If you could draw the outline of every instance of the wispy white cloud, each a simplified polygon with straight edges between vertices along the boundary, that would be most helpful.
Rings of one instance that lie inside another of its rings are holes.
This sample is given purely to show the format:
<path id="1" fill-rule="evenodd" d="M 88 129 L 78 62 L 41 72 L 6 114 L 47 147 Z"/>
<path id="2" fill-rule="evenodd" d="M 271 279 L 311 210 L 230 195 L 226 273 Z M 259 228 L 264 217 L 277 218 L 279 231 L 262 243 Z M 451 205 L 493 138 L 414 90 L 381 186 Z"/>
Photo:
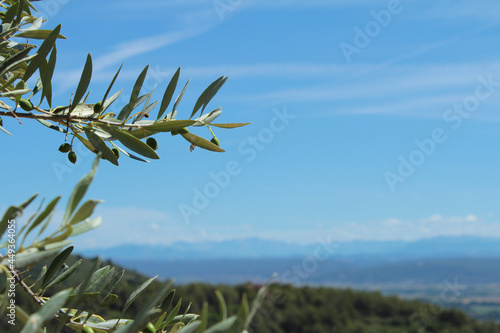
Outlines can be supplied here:
<path id="1" fill-rule="evenodd" d="M 279 80 L 286 80 L 281 89 L 268 89 L 268 85 L 251 85 L 257 88 L 249 89 L 243 93 L 221 97 L 228 101 L 245 101 L 256 103 L 306 103 L 310 102 L 333 103 L 329 112 L 321 111 L 309 114 L 317 116 L 329 116 L 341 114 L 381 114 L 404 115 L 427 117 L 441 117 L 445 109 L 464 100 L 468 95 L 474 95 L 479 76 L 485 78 L 492 74 L 495 82 L 500 82 L 500 62 L 489 63 L 404 65 L 392 64 L 344 64 L 278 63 L 206 66 L 198 67 L 183 67 L 183 75 L 192 78 L 214 78 L 222 74 L 227 75 L 233 80 L 256 80 L 277 82 L 280 87 Z M 168 81 L 176 68 L 152 66 L 151 71 L 154 81 Z M 109 71 L 102 71 L 94 77 L 95 81 L 108 81 L 115 72 Z M 121 78 L 135 79 L 139 69 L 132 69 L 121 72 Z M 494 97 L 488 103 L 497 103 Z"/>
<path id="2" fill-rule="evenodd" d="M 167 46 L 196 36 L 208 30 L 211 27 L 193 27 L 174 32 L 170 32 L 154 36 L 150 36 L 122 43 L 115 46 L 111 52 L 99 56 L 93 60 L 95 75 L 103 77 L 102 73 L 112 66 L 119 67 L 117 65 L 132 57 L 151 52 Z M 68 72 L 56 73 L 56 81 L 61 82 L 60 87 L 69 87 L 79 80 L 81 73 L 78 69 Z M 107 80 L 110 80 L 108 75 Z"/>
<path id="3" fill-rule="evenodd" d="M 382 220 L 359 223 L 360 222 L 322 222 L 320 227 L 301 230 L 282 230 L 259 232 L 252 233 L 252 236 L 265 239 L 306 244 L 314 243 L 319 239 L 326 237 L 333 241 L 351 241 L 355 240 L 378 241 L 395 241 L 400 240 L 411 241 L 428 238 L 443 236 L 471 236 L 488 237 L 499 234 L 500 230 L 500 225 L 498 222 L 488 218 L 481 218 L 473 214 L 462 216 L 445 216 L 438 214 L 414 220 L 408 220 L 396 218 L 390 218 Z"/>
<path id="4" fill-rule="evenodd" d="M 480 236 L 491 237 L 491 235 L 500 234 L 500 223 L 490 216 L 482 217 L 472 214 L 461 216 L 445 216 L 441 214 L 437 214 L 417 219 L 411 219 L 389 218 L 381 220 L 364 222 L 331 222 L 323 221 L 314 225 L 307 222 L 307 228 L 303 229 L 299 226 L 288 230 L 275 230 L 271 228 L 264 230 L 257 230 L 247 224 L 188 226 L 167 213 L 158 210 L 129 207 L 109 208 L 100 209 L 99 215 L 103 217 L 103 223 L 99 228 L 80 237 L 75 238 L 75 244 L 81 249 L 110 247 L 122 244 L 161 244 L 166 245 L 181 241 L 186 242 L 220 241 L 250 237 L 301 244 L 310 244 L 327 235 L 333 241 L 370 240 L 384 241 L 395 240 L 405 240 L 409 241 L 440 236 Z"/>
<path id="5" fill-rule="evenodd" d="M 478 19 L 482 21 L 486 20 L 498 22 L 499 18 L 497 14 L 500 9 L 500 2 L 493 0 L 484 0 L 480 3 L 476 2 L 465 1 L 439 2 L 429 0 L 418 3 L 421 7 L 419 11 L 420 12 L 417 18 L 422 19 L 458 19 L 469 18 Z"/>

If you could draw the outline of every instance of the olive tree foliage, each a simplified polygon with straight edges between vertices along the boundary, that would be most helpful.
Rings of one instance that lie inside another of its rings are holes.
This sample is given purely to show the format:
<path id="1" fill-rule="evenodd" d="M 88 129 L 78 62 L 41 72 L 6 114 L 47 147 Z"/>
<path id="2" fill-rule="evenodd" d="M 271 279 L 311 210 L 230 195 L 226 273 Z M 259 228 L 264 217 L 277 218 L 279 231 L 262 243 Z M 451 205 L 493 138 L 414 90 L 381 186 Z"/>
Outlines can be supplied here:
<path id="1" fill-rule="evenodd" d="M 191 144 L 191 150 L 196 146 L 212 151 L 223 152 L 211 127 L 234 128 L 246 125 L 241 123 L 218 124 L 211 122 L 221 114 L 220 108 L 204 114 L 205 108 L 225 82 L 227 77 L 219 77 L 200 95 L 188 119 L 177 119 L 177 108 L 187 86 L 187 82 L 175 100 L 171 112 L 166 112 L 178 84 L 180 70 L 176 71 L 166 89 L 161 102 L 150 102 L 153 91 L 140 95 L 141 88 L 147 74 L 148 66 L 141 72 L 134 85 L 129 101 L 118 114 L 106 111 L 117 99 L 122 90 L 112 94 L 112 89 L 121 67 L 113 78 L 103 98 L 88 104 L 92 67 L 92 56 L 88 56 L 75 92 L 70 96 L 68 105 L 52 107 L 52 79 L 57 57 L 56 40 L 64 37 L 60 32 L 60 25 L 52 30 L 40 29 L 44 19 L 36 16 L 36 10 L 28 0 L 0 0 L 2 23 L 0 29 L 0 116 L 37 121 L 62 135 L 69 141 L 60 147 L 73 163 L 76 158 L 72 149 L 75 138 L 97 155 L 91 170 L 75 187 L 69 198 L 58 228 L 48 228 L 61 197 L 56 197 L 45 205 L 41 204 L 35 212 L 21 224 L 19 219 L 36 198 L 36 194 L 22 204 L 9 207 L 0 221 L 0 314 L 2 322 L 9 322 L 13 332 L 58 332 L 62 330 L 78 332 L 211 332 L 246 332 L 266 293 L 266 288 L 261 288 L 251 307 L 244 296 L 238 314 L 228 316 L 224 299 L 221 294 L 217 294 L 220 305 L 220 322 L 208 328 L 208 312 L 206 303 L 201 314 L 180 313 L 181 303 L 172 304 L 175 292 L 172 288 L 172 281 L 166 282 L 133 318 L 124 318 L 131 304 L 156 278 L 151 278 L 140 285 L 125 301 L 119 318 L 104 318 L 98 313 L 101 309 L 109 306 L 117 300 L 116 290 L 124 273 L 109 266 L 101 267 L 99 259 L 93 269 L 86 272 L 86 278 L 75 285 L 58 292 L 53 291 L 80 269 L 81 259 L 70 266 L 65 265 L 72 251 L 71 238 L 89 231 L 99 226 L 102 220 L 92 217 L 99 200 L 82 201 L 94 177 L 101 158 L 118 165 L 119 152 L 137 160 L 158 159 L 155 149 L 157 145 L 154 135 L 165 132 L 181 136 Z M 212 136 L 210 141 L 189 132 L 189 126 L 206 126 Z M 15 303 L 18 292 L 27 295 L 36 307 L 36 311 L 29 311 L 25 305 Z M 36 264 L 45 264 L 38 277 L 30 276 L 30 269 Z M 38 78 L 34 86 L 30 88 L 27 82 L 38 72 Z M 150 120 L 150 113 L 159 104 L 159 110 L 154 120 Z M 0 131 L 10 134 L 3 126 L 0 117 Z M 39 40 L 39 45 L 31 44 L 29 40 Z"/>
<path id="2" fill-rule="evenodd" d="M 116 165 L 121 152 L 132 158 L 145 161 L 145 158 L 160 159 L 156 151 L 157 143 L 153 136 L 158 133 L 169 132 L 173 135 L 179 134 L 191 144 L 191 150 L 196 146 L 215 152 L 224 152 L 211 127 L 226 128 L 242 127 L 248 123 L 212 123 L 222 112 L 220 107 L 205 113 L 206 107 L 226 81 L 228 77 L 221 76 L 208 86 L 198 98 L 190 114 L 188 119 L 177 119 L 177 109 L 190 81 L 184 85 L 174 102 L 171 111 L 167 112 L 178 84 L 180 73 L 180 67 L 174 74 L 165 90 L 161 101 L 151 101 L 154 90 L 141 95 L 141 90 L 147 74 L 149 65 L 145 67 L 136 80 L 128 103 L 121 107 L 113 106 L 123 90 L 112 93 L 113 86 L 121 68 L 112 79 L 103 97 L 94 103 L 88 103 L 90 93 L 88 89 L 91 81 L 93 64 L 91 54 L 88 55 L 75 92 L 70 96 L 68 105 L 54 107 L 52 99 L 52 78 L 57 58 L 56 40 L 65 37 L 60 34 L 61 25 L 52 30 L 40 29 L 44 18 L 31 15 L 35 8 L 26 0 L 0 1 L 5 10 L 2 14 L 0 53 L 0 99 L 0 116 L 13 117 L 21 122 L 21 118 L 33 119 L 50 128 L 71 137 L 70 143 L 61 146 L 59 150 L 69 153 L 68 158 L 74 163 L 75 157 L 72 145 L 75 138 L 94 153 L 101 153 L 103 158 Z M 189 132 L 189 126 L 206 126 L 212 136 L 210 141 Z M 27 82 L 37 71 L 40 75 L 33 88 L 29 88 Z M 44 40 L 39 47 L 30 43 L 30 39 Z M 0 120 L 0 130 L 9 134 Z M 156 117 L 149 115 L 158 105 Z M 111 105 L 120 112 L 108 112 Z M 138 155 L 131 153 L 123 148 L 120 144 Z"/>
<path id="3" fill-rule="evenodd" d="M 118 288 L 124 272 L 109 266 L 100 267 L 100 259 L 96 262 L 94 268 L 88 271 L 84 280 L 72 287 L 48 296 L 51 290 L 65 281 L 78 270 L 83 260 L 77 261 L 70 266 L 65 264 L 73 249 L 70 238 L 98 227 L 101 222 L 100 218 L 91 218 L 94 210 L 99 201 L 91 200 L 81 202 L 95 175 L 99 161 L 97 156 L 90 172 L 77 184 L 70 196 L 60 224 L 56 231 L 47 235 L 47 228 L 55 212 L 61 198 L 57 197 L 44 206 L 39 208 L 18 231 L 17 223 L 22 214 L 38 195 L 33 196 L 20 205 L 9 207 L 0 222 L 0 251 L 5 250 L 0 259 L 0 314 L 4 320 L 16 325 L 24 325 L 21 333 L 44 332 L 60 332 L 63 327 L 78 332 L 115 332 L 119 333 L 146 332 L 176 332 L 180 333 L 197 332 L 215 333 L 220 332 L 234 333 L 247 332 L 252 319 L 264 300 L 266 287 L 261 288 L 251 307 L 244 295 L 240 309 L 236 315 L 228 316 L 227 309 L 223 296 L 219 293 L 220 322 L 208 328 L 208 306 L 205 302 L 201 315 L 188 313 L 189 305 L 184 313 L 180 313 L 181 300 L 176 304 L 172 304 L 175 292 L 172 288 L 172 281 L 166 282 L 137 314 L 134 318 L 122 318 L 135 299 L 154 281 L 155 277 L 148 279 L 134 290 L 125 301 L 119 318 L 104 318 L 98 314 L 100 310 L 113 304 L 119 298 L 112 292 Z M 16 293 L 25 292 L 40 309 L 31 314 L 16 303 Z M 33 283 L 29 284 L 24 277 L 29 275 L 31 266 L 49 260 Z M 26 239 L 33 239 L 30 245 L 25 245 Z"/>

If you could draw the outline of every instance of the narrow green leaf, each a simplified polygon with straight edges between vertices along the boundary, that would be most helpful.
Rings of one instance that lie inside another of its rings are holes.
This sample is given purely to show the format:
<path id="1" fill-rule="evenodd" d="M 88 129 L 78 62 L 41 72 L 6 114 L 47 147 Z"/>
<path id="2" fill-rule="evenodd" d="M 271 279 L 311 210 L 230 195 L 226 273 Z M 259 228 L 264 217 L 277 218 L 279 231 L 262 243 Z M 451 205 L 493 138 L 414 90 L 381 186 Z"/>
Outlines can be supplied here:
<path id="1" fill-rule="evenodd" d="M 31 91 L 31 89 L 20 89 L 18 90 L 13 90 L 8 92 L 2 93 L 0 93 L 0 97 L 10 97 L 19 96 L 27 93 Z"/>
<path id="2" fill-rule="evenodd" d="M 135 109 L 145 101 L 151 96 L 151 93 L 147 93 L 149 94 L 146 94 L 139 96 L 134 104 L 132 105 L 131 110 L 133 111 Z"/>
<path id="3" fill-rule="evenodd" d="M 9 224 L 9 222 L 13 220 L 15 221 L 16 218 L 22 214 L 22 210 L 18 207 L 12 206 L 10 206 L 5 213 L 1 221 L 0 222 L 0 236 L 2 236 L 5 232 L 10 223 Z M 15 223 L 15 222 L 11 222 L 11 223 Z"/>
<path id="4" fill-rule="evenodd" d="M 197 332 L 201 324 L 201 322 L 199 321 L 193 321 L 177 332 L 182 333 L 192 333 Z"/>
<path id="5" fill-rule="evenodd" d="M 123 90 L 124 89 L 120 89 L 120 90 L 106 100 L 105 101 L 103 104 L 102 110 L 100 114 L 100 115 L 104 114 L 104 112 L 121 94 Z"/>
<path id="6" fill-rule="evenodd" d="M 63 133 L 67 133 L 67 130 L 60 127 L 56 125 L 55 125 L 48 121 L 43 119 L 37 119 L 38 122 L 43 125 L 49 128 L 57 131 Z"/>
<path id="7" fill-rule="evenodd" d="M 113 267 L 114 268 L 110 268 L 107 272 L 91 283 L 87 289 L 86 288 L 86 292 L 95 293 L 101 293 L 108 285 L 112 280 L 115 275 L 115 268 Z"/>
<path id="8" fill-rule="evenodd" d="M 64 281 L 71 276 L 82 262 L 84 260 L 80 259 L 70 267 L 45 286 L 45 290 L 49 289 L 51 287 L 60 283 Z"/>
<path id="9" fill-rule="evenodd" d="M 19 0 L 19 5 L 17 9 L 16 20 L 16 22 L 21 22 L 23 13 L 24 5 L 24 4 L 26 0 Z"/>
<path id="10" fill-rule="evenodd" d="M 10 206 L 4 214 L 1 221 L 0 222 L 0 237 L 2 237 L 6 230 L 9 224 L 10 223 L 8 222 L 16 219 L 22 215 L 23 211 L 38 195 L 39 194 L 36 194 L 31 197 L 25 202 L 21 205 L 16 207 L 17 206 Z"/>
<path id="11" fill-rule="evenodd" d="M 192 126 L 196 126 L 195 127 L 206 125 L 204 124 L 209 124 L 219 116 L 222 112 L 220 107 L 210 112 L 195 119 L 198 122 Z"/>
<path id="12" fill-rule="evenodd" d="M 120 320 L 112 319 L 113 320 L 108 320 L 103 322 L 93 323 L 91 323 L 87 322 L 87 326 L 91 327 L 96 330 L 102 330 L 106 332 L 113 332 L 113 328 L 117 325 L 121 325 L 126 323 L 130 320 L 128 319 L 124 319 Z"/>
<path id="13" fill-rule="evenodd" d="M 21 22 L 22 18 L 23 11 L 25 3 L 26 0 L 19 0 L 19 3 L 16 16 L 16 22 Z"/>
<path id="14" fill-rule="evenodd" d="M 114 76 L 102 100 L 103 104 L 103 111 L 105 110 L 104 105 L 106 101 L 107 97 L 109 94 L 120 72 L 123 66 L 123 63 L 122 63 L 119 68 L 115 75 Z M 110 102 L 108 105 L 111 104 Z M 120 91 L 121 93 L 121 90 Z"/>
<path id="15" fill-rule="evenodd" d="M 50 55 L 48 62 L 43 61 L 42 64 L 48 64 L 45 66 L 40 66 L 40 76 L 42 83 L 42 90 L 43 96 L 45 96 L 50 108 L 52 108 L 52 79 L 57 59 L 57 49 L 55 44 Z"/>
<path id="16" fill-rule="evenodd" d="M 117 119 L 122 120 L 124 120 L 128 118 L 136 102 L 147 74 L 147 73 L 149 66 L 148 64 L 143 70 L 136 81 L 131 95 L 129 103 L 122 109 L 117 118 Z"/>
<path id="17" fill-rule="evenodd" d="M 29 52 L 35 47 L 31 46 L 26 48 L 12 56 L 6 59 L 0 63 L 0 76 L 2 76 L 9 71 L 10 71 L 20 64 L 34 58 L 36 56 L 28 56 Z M 0 90 L 3 90 L 3 86 L 2 89 Z"/>
<path id="18" fill-rule="evenodd" d="M 110 294 L 106 296 L 103 301 L 102 300 L 99 306 L 102 308 L 108 307 L 109 306 L 114 303 L 118 300 L 118 296 L 115 294 Z M 101 299 L 101 296 L 100 297 Z"/>
<path id="19" fill-rule="evenodd" d="M 176 88 L 180 74 L 180 70 L 181 68 L 179 67 L 173 76 L 168 85 L 164 94 L 158 114 L 157 119 L 158 120 L 160 119 L 168 107 L 170 103 Z"/>
<path id="20" fill-rule="evenodd" d="M 246 126 L 252 123 L 231 123 L 217 124 L 211 123 L 210 126 L 212 126 L 220 128 L 229 129 L 241 127 Z"/>
<path id="21" fill-rule="evenodd" d="M 101 203 L 103 201 L 95 200 L 90 200 L 88 201 L 87 201 L 82 205 L 80 207 L 69 222 L 68 224 L 71 225 L 75 224 L 84 220 L 90 217 L 92 214 L 97 204 Z"/>
<path id="22" fill-rule="evenodd" d="M 159 102 L 160 101 L 156 101 L 146 106 L 146 103 L 143 110 L 138 119 L 139 120 L 146 115 L 148 115 L 156 106 Z"/>
<path id="23" fill-rule="evenodd" d="M 99 256 L 95 261 L 92 268 L 88 270 L 89 274 L 84 274 L 85 278 L 83 280 L 80 284 L 80 289 L 78 293 L 77 292 L 77 297 L 68 301 L 67 306 L 70 309 L 75 308 L 78 303 L 80 298 L 87 287 L 88 286 L 93 273 L 96 271 L 101 264 L 101 259 Z M 60 319 L 58 327 L 53 332 L 61 332 L 63 327 L 68 320 L 69 316 L 67 312 Z"/>
<path id="24" fill-rule="evenodd" d="M 81 101 L 81 104 L 88 105 L 86 104 L 91 92 L 91 90 L 89 90 L 86 94 Z M 92 105 L 92 107 L 96 104 L 88 104 L 89 106 Z"/>
<path id="25" fill-rule="evenodd" d="M 71 241 L 66 240 L 61 242 L 53 243 L 49 244 L 41 248 L 34 249 L 29 252 L 22 252 L 16 254 L 16 268 L 21 268 L 29 266 L 38 263 L 55 255 L 63 248 L 69 245 Z M 5 258 L 0 264 L 6 264 Z"/>
<path id="26" fill-rule="evenodd" d="M 219 90 L 224 84 L 227 81 L 228 77 L 221 76 L 207 87 L 203 93 L 201 94 L 196 103 L 191 115 L 189 119 L 191 119 L 201 107 L 203 107 L 201 113 L 203 113 L 204 109 Z"/>
<path id="27" fill-rule="evenodd" d="M 14 75 L 4 83 L 0 86 L 0 91 L 2 91 L 13 84 L 13 82 L 19 78 L 20 74 L 21 73 L 16 73 L 18 74 Z M 0 64 L 0 65 L 1 66 L 3 63 Z M 1 77 L 1 73 L 0 75 Z"/>
<path id="28" fill-rule="evenodd" d="M 200 324 L 197 330 L 196 329 L 196 333 L 203 333 L 207 327 L 208 321 L 208 303 L 206 302 L 204 302 L 200 318 Z"/>
<path id="29" fill-rule="evenodd" d="M 142 158 L 132 154 L 126 151 L 120 147 L 119 146 L 115 146 L 117 149 L 121 151 L 124 155 L 128 157 L 142 162 L 148 163 L 151 162 Z"/>
<path id="30" fill-rule="evenodd" d="M 139 154 L 152 159 L 159 159 L 159 157 L 155 151 L 148 145 L 131 134 L 125 131 L 118 129 L 112 129 L 112 133 L 114 137 L 115 137 L 126 147 Z"/>
<path id="31" fill-rule="evenodd" d="M 39 70 L 40 74 L 40 78 L 42 82 L 42 93 L 41 100 L 45 97 L 50 108 L 52 108 L 52 89 L 51 76 L 48 63 L 44 58 L 43 60 L 40 64 Z"/>
<path id="32" fill-rule="evenodd" d="M 59 269 L 65 262 L 73 250 L 73 246 L 70 246 L 63 251 L 55 257 L 49 266 L 44 278 L 42 282 L 41 289 L 45 289 L 46 286 L 50 281 L 55 274 Z"/>
<path id="33" fill-rule="evenodd" d="M 21 228 L 17 233 L 19 235 L 23 234 L 25 230 L 26 229 L 31 226 L 36 216 L 38 216 L 43 205 L 44 201 L 44 199 L 43 199 L 36 211 L 30 216 L 28 220 Z M 21 241 L 21 248 L 23 244 Z M 24 239 L 26 236 L 27 235 L 24 235 Z"/>
<path id="34" fill-rule="evenodd" d="M 176 111 L 179 104 L 190 82 L 190 79 L 189 79 L 183 88 L 181 92 L 177 98 L 174 104 L 172 111 Z"/>
<path id="35" fill-rule="evenodd" d="M 55 42 L 59 34 L 61 27 L 60 23 L 49 35 L 44 41 L 39 48 L 36 56 L 30 62 L 25 72 L 23 79 L 26 82 L 33 74 L 39 67 L 43 59 L 45 59 L 55 44 Z"/>
<path id="36" fill-rule="evenodd" d="M 53 318 L 65 304 L 70 294 L 71 289 L 67 289 L 57 293 L 53 296 L 41 307 L 39 311 L 30 316 L 29 320 L 23 328 L 21 333 L 31 333 L 38 332 L 42 327 L 45 322 Z"/>
<path id="37" fill-rule="evenodd" d="M 166 121 L 161 121 L 156 123 L 152 125 L 142 127 L 141 129 L 154 132 L 169 132 L 182 129 L 182 128 L 187 127 L 192 125 L 197 122 L 194 120 L 170 120 Z"/>
<path id="38" fill-rule="evenodd" d="M 0 130 L 9 135 L 13 135 L 11 133 L 7 131 L 4 127 L 0 126 Z"/>
<path id="39" fill-rule="evenodd" d="M 69 236 L 69 237 L 73 237 L 80 234 L 87 232 L 96 228 L 100 226 L 102 221 L 100 216 L 96 218 L 91 220 L 88 219 L 82 222 L 76 224 L 71 227 L 71 232 Z"/>
<path id="40" fill-rule="evenodd" d="M 176 109 L 175 111 L 172 111 L 165 115 L 166 116 L 162 119 L 167 119 L 171 120 L 176 119 L 177 113 Z"/>
<path id="41" fill-rule="evenodd" d="M 73 100 L 71 104 L 70 110 L 73 110 L 79 103 L 82 98 L 85 94 L 87 90 L 91 80 L 93 67 L 92 64 L 92 58 L 90 54 L 90 52 L 87 56 L 86 62 L 79 82 L 74 97 L 73 95 Z"/>
<path id="42" fill-rule="evenodd" d="M 154 276 L 144 282 L 131 293 L 131 294 L 126 301 L 121 313 L 122 318 L 126 311 L 132 303 L 137 297 L 137 296 L 145 290 L 158 276 Z"/>
<path id="43" fill-rule="evenodd" d="M 198 147 L 211 151 L 218 152 L 222 152 L 226 151 L 224 150 L 215 144 L 205 139 L 193 134 L 188 132 L 189 133 L 181 134 L 184 139 Z"/>
<path id="44" fill-rule="evenodd" d="M 252 304 L 252 306 L 246 320 L 245 325 L 245 329 L 248 329 L 253 318 L 257 312 L 261 307 L 264 301 L 265 297 L 267 293 L 267 283 L 266 285 L 260 288 L 255 299 L 254 300 Z"/>
<path id="45" fill-rule="evenodd" d="M 161 325 L 164 320 L 166 316 L 166 312 L 164 312 L 157 320 L 154 326 L 155 327 L 155 331 L 161 330 Z"/>
<path id="46" fill-rule="evenodd" d="M 28 31 L 41 29 L 40 28 L 43 22 L 43 18 L 41 17 L 37 17 L 35 21 L 28 27 L 27 28 L 23 28 L 23 31 Z"/>
<path id="47" fill-rule="evenodd" d="M 45 231 L 49 224 L 52 218 L 55 213 L 55 210 L 49 214 L 49 215 L 45 220 L 45 221 L 42 226 L 41 226 L 35 239 L 38 239 L 43 233 Z M 23 240 L 24 242 L 24 239 Z"/>
<path id="48" fill-rule="evenodd" d="M 31 98 L 43 89 L 42 82 L 40 78 L 38 78 L 36 83 L 29 98 L 31 99 Z"/>
<path id="49" fill-rule="evenodd" d="M 27 200 L 19 206 L 20 208 L 24 210 L 26 208 L 31 204 L 38 195 L 39 194 L 36 194 L 32 196 Z"/>
<path id="50" fill-rule="evenodd" d="M 219 290 L 217 290 L 215 291 L 218 301 L 219 305 L 219 309 L 221 318 L 221 321 L 226 319 L 227 317 L 227 308 L 225 300 L 222 294 Z"/>
<path id="51" fill-rule="evenodd" d="M 167 311 L 170 307 L 173 301 L 175 294 L 175 289 L 169 292 L 169 293 L 163 301 L 160 306 L 160 307 L 163 311 Z"/>
<path id="52" fill-rule="evenodd" d="M 68 222 L 71 216 L 85 194 L 93 179 L 95 175 L 99 161 L 99 157 L 96 157 L 92 166 L 91 171 L 87 175 L 83 177 L 75 187 L 68 201 L 68 202 L 63 219 L 64 224 Z"/>
<path id="53" fill-rule="evenodd" d="M 142 307 L 132 322 L 126 325 L 121 326 L 114 332 L 119 333 L 129 333 L 136 332 L 145 326 L 149 322 L 151 314 L 150 310 L 155 307 L 156 307 L 160 300 L 163 299 L 170 289 L 173 283 L 172 279 L 165 284 L 164 284 L 163 288 L 153 296 L 147 304 Z"/>
<path id="54" fill-rule="evenodd" d="M 121 271 L 114 275 L 112 279 L 101 292 L 101 300 L 104 296 L 104 300 L 103 300 L 100 305 L 104 307 L 105 306 L 104 304 L 112 300 L 108 299 L 108 297 L 112 296 L 112 292 L 116 287 L 123 277 L 125 272 L 126 271 L 122 270 Z"/>
<path id="55" fill-rule="evenodd" d="M 99 292 L 85 292 L 80 296 L 72 294 L 68 300 L 73 301 L 78 298 L 78 309 L 86 312 L 85 315 L 90 318 L 93 315 L 93 311 L 98 310 L 97 306 L 101 305 L 103 301 L 106 301 L 104 296 Z M 88 322 L 91 322 L 91 318 Z"/>
<path id="56" fill-rule="evenodd" d="M 173 320 L 177 315 L 179 313 L 182 301 L 182 298 L 180 298 L 177 304 L 174 308 L 169 314 L 167 318 L 161 326 L 160 328 L 162 329 L 169 325 L 170 325 Z"/>
<path id="57" fill-rule="evenodd" d="M 12 133 L 11 133 L 1 126 L 0 127 L 0 131 L 4 132 L 6 134 L 12 135 Z"/>
<path id="58" fill-rule="evenodd" d="M 71 295 L 78 295 L 82 289 L 84 293 L 94 292 L 93 291 L 95 288 L 96 284 L 99 284 L 99 282 L 102 278 L 106 276 L 111 269 L 109 265 L 101 268 L 92 273 L 87 283 L 84 283 L 85 281 L 81 283 L 72 291 Z"/>
<path id="59" fill-rule="evenodd" d="M 4 15 L 2 22 L 4 24 L 13 22 L 14 18 L 16 17 L 19 6 L 19 2 L 14 2 L 8 9 L 6 13 Z"/>
<path id="60" fill-rule="evenodd" d="M 97 151 L 95 147 L 89 141 L 78 134 L 76 133 L 73 134 L 84 144 L 84 146 L 92 152 L 97 153 Z"/>
<path id="61" fill-rule="evenodd" d="M 44 265 L 41 270 L 41 271 L 36 280 L 33 284 L 31 288 L 32 289 L 34 289 L 34 285 L 35 287 L 42 279 L 45 275 L 45 274 L 47 271 L 47 265 Z"/>
<path id="62" fill-rule="evenodd" d="M 137 114 L 133 121 L 133 123 L 135 123 L 139 121 L 144 117 L 149 117 L 149 112 L 155 107 L 158 102 L 154 102 L 151 104 L 149 104 L 151 98 L 153 94 L 156 87 L 156 84 L 149 94 L 146 94 L 147 98 L 144 104 L 144 106 L 141 112 Z"/>
<path id="63" fill-rule="evenodd" d="M 204 333 L 223 333 L 230 332 L 231 326 L 232 328 L 238 318 L 236 316 L 232 316 L 216 324 L 204 331 Z"/>
<path id="64" fill-rule="evenodd" d="M 30 30 L 24 31 L 15 35 L 14 37 L 28 38 L 35 39 L 47 39 L 50 35 L 52 32 L 52 30 L 47 30 L 42 29 L 38 30 Z M 57 38 L 62 39 L 66 39 L 68 38 L 62 35 L 63 34 L 58 34 Z"/>
<path id="65" fill-rule="evenodd" d="M 95 134 L 93 130 L 86 128 L 84 130 L 90 142 L 98 151 L 102 153 L 102 157 L 118 167 L 118 161 L 116 156 L 113 152 L 106 144 L 102 138 L 96 134 Z"/>
<path id="66" fill-rule="evenodd" d="M 55 207 L 59 201 L 61 197 L 59 196 L 58 196 L 49 203 L 44 210 L 38 215 L 29 228 L 25 235 L 26 236 L 27 235 L 35 228 L 47 218 L 55 209 Z"/>
<path id="67" fill-rule="evenodd" d="M 244 330 L 245 328 L 244 326 L 247 320 L 249 312 L 249 308 L 247 296 L 246 294 L 243 294 L 241 304 L 237 314 L 237 319 L 239 323 L 239 324 L 243 325 Z"/>

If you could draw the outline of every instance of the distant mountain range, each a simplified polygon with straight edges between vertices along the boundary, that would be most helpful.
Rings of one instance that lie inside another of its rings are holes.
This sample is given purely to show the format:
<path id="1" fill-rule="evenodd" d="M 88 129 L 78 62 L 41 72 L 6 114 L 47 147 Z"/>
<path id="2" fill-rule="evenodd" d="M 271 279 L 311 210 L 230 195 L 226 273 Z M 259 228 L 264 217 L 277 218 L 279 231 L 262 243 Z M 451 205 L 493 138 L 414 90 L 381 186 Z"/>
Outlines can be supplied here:
<path id="1" fill-rule="evenodd" d="M 133 244 L 101 249 L 88 249 L 82 254 L 86 256 L 98 256 L 119 261 L 124 260 L 171 260 L 194 259 L 227 259 L 288 258 L 314 256 L 321 244 L 302 245 L 254 238 L 216 242 L 209 242 L 191 243 L 181 242 L 166 246 L 154 245 L 139 245 Z M 357 241 L 341 242 L 330 244 L 328 258 L 345 258 L 356 257 L 359 261 L 363 258 L 389 261 L 394 260 L 427 258 L 449 258 L 478 257 L 485 258 L 500 257 L 500 239 L 496 238 L 472 237 L 465 236 L 461 237 L 439 237 L 414 241 Z M 322 256 L 326 254 L 320 250 Z"/>
<path id="2" fill-rule="evenodd" d="M 262 283 L 268 280 L 274 273 L 278 273 L 281 283 L 334 285 L 341 286 L 381 286 L 387 290 L 387 286 L 412 286 L 417 289 L 421 286 L 441 284 L 445 281 L 459 281 L 470 286 L 479 285 L 498 284 L 500 280 L 500 239 L 475 237 L 439 237 L 410 242 L 398 241 L 357 241 L 328 244 L 299 245 L 253 238 L 220 242 L 186 243 L 178 243 L 168 246 L 136 245 L 127 245 L 105 249 L 86 250 L 82 255 L 88 257 L 101 256 L 147 275 L 159 274 L 161 278 L 175 278 L 178 283 L 201 282 L 234 284 L 249 281 Z"/>
<path id="3" fill-rule="evenodd" d="M 500 285 L 500 258 L 460 258 L 405 260 L 394 262 L 371 261 L 370 265 L 354 260 L 330 259 L 323 262 L 317 262 L 296 258 L 269 258 L 265 259 L 199 259 L 177 260 L 122 260 L 118 261 L 121 265 L 150 276 L 157 275 L 164 279 L 175 278 L 177 283 L 203 282 L 217 284 L 238 284 L 247 282 L 264 283 L 276 273 L 277 277 L 275 281 L 282 283 L 342 286 L 358 288 L 362 286 L 378 286 L 383 290 L 388 290 L 396 286 L 403 289 L 408 288 L 418 289 L 423 286 L 435 286 L 450 283 L 465 284 L 470 289 L 474 286 Z"/>

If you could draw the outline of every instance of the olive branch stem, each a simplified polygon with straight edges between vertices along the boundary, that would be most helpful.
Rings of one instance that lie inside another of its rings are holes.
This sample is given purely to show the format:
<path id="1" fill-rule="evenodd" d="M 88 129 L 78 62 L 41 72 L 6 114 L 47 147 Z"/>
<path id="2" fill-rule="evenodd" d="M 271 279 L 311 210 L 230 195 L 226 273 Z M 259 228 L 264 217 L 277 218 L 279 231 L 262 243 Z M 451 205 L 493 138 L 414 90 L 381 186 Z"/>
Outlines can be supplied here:
<path id="1" fill-rule="evenodd" d="M 65 124 L 73 122 L 78 122 L 82 121 L 86 122 L 97 123 L 117 127 L 115 126 L 126 128 L 140 128 L 145 126 L 142 124 L 136 124 L 118 123 L 114 121 L 108 121 L 103 119 L 81 115 L 69 115 L 65 114 L 63 115 L 47 114 L 49 113 L 38 114 L 26 112 L 17 112 L 13 113 L 5 111 L 0 111 L 0 116 L 3 116 L 15 118 L 22 118 L 40 120 L 46 120 Z"/>
<path id="2" fill-rule="evenodd" d="M 18 273 L 8 265 L 1 265 L 6 268 L 8 272 L 16 281 L 22 288 L 33 300 L 36 303 L 40 306 L 44 305 L 45 303 L 42 299 L 35 294 L 27 284 L 23 281 Z"/>

